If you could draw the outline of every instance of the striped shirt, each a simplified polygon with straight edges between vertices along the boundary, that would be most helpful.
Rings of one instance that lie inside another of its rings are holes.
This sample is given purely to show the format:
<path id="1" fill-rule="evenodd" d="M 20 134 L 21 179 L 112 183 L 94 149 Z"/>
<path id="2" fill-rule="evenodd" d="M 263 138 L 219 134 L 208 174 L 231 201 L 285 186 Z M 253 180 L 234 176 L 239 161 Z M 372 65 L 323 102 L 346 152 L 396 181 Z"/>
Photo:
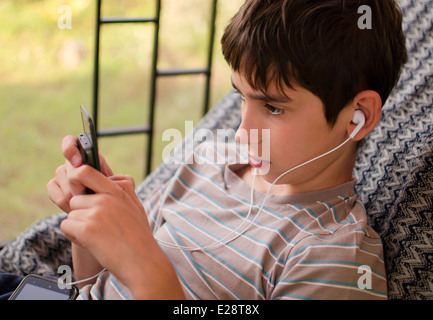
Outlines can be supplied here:
<path id="1" fill-rule="evenodd" d="M 260 212 L 265 195 L 255 190 L 252 211 L 249 215 L 251 188 L 235 172 L 247 164 L 236 163 L 240 155 L 236 152 L 236 159 L 214 145 L 202 144 L 194 153 L 193 160 L 181 165 L 175 176 L 161 189 L 154 192 L 144 204 L 152 229 L 162 248 L 174 266 L 187 299 L 387 299 L 386 279 L 381 239 L 367 224 L 366 211 L 354 192 L 355 180 L 328 190 L 294 195 L 269 195 Z M 101 299 L 112 298 L 133 298 L 130 291 L 106 271 L 93 286 L 87 285 L 81 292 L 81 298 Z M 222 165 L 221 158 L 227 159 Z"/>

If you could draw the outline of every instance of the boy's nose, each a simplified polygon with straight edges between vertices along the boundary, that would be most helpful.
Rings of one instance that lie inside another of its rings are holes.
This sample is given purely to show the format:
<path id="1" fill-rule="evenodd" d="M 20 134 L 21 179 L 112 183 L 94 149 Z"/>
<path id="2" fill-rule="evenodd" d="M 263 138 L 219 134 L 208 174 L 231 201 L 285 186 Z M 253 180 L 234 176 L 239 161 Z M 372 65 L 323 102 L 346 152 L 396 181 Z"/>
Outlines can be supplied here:
<path id="1" fill-rule="evenodd" d="M 248 106 L 246 101 L 243 101 L 242 106 L 242 111 L 241 122 L 236 132 L 236 141 L 241 144 L 256 144 L 260 143 L 261 138 L 259 132 L 261 128 L 260 123 L 260 118 L 255 109 Z"/>

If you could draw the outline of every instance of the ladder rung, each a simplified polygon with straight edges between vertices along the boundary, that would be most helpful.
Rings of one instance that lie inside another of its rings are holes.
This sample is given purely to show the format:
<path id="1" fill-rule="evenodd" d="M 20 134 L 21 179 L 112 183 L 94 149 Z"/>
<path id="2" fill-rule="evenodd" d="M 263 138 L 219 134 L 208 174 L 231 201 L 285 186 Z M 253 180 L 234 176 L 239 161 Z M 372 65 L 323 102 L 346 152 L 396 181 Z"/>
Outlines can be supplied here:
<path id="1" fill-rule="evenodd" d="M 100 23 L 102 24 L 115 23 L 143 23 L 156 22 L 159 20 L 155 17 L 146 18 L 144 17 L 134 17 L 130 18 L 124 17 L 105 17 L 100 19 Z"/>
<path id="2" fill-rule="evenodd" d="M 157 76 L 168 76 L 187 75 L 191 75 L 206 74 L 206 75 L 210 73 L 209 69 L 205 68 L 194 69 L 186 68 L 171 68 L 173 69 L 169 69 L 157 70 Z"/>
<path id="3" fill-rule="evenodd" d="M 151 131 L 150 126 L 132 126 L 130 127 L 109 128 L 107 128 L 98 130 L 98 136 L 102 137 L 107 136 L 115 136 L 133 134 L 137 134 L 150 133 Z"/>

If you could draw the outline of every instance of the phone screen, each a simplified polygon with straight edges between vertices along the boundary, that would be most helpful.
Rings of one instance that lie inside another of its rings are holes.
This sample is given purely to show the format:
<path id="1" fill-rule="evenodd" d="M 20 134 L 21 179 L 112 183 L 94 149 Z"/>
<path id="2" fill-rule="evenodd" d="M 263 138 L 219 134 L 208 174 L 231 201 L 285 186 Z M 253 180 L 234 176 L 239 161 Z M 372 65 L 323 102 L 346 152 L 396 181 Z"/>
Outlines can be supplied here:
<path id="1" fill-rule="evenodd" d="M 69 300 L 69 295 L 62 292 L 53 291 L 45 288 L 42 288 L 38 286 L 30 284 L 25 284 L 19 293 L 14 300 Z"/>
<path id="2" fill-rule="evenodd" d="M 73 286 L 69 289 L 61 289 L 58 285 L 56 281 L 49 279 L 33 275 L 29 275 L 23 279 L 18 287 L 10 297 L 11 300 L 69 300 L 74 299 L 78 293 L 78 289 Z"/>

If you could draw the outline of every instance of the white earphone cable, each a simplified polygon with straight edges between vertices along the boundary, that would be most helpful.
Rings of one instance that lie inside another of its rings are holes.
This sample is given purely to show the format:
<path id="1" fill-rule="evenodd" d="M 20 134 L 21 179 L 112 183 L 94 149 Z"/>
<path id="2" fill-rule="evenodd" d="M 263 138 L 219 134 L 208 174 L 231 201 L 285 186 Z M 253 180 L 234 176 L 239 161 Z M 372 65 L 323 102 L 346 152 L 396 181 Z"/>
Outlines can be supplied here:
<path id="1" fill-rule="evenodd" d="M 99 276 L 104 272 L 106 271 L 105 267 L 104 269 L 100 271 L 100 272 L 93 276 L 80 280 L 72 282 L 67 283 L 63 283 L 63 285 L 74 285 L 85 282 L 89 281 Z"/>
<path id="2" fill-rule="evenodd" d="M 273 182 L 269 188 L 257 213 L 244 230 L 236 235 L 228 241 L 222 242 L 226 239 L 231 235 L 239 230 L 240 228 L 250 217 L 253 205 L 253 200 L 254 186 L 256 174 L 256 168 L 254 171 L 252 184 L 251 188 L 250 205 L 249 210 L 247 215 L 239 226 L 227 235 L 221 239 L 217 240 L 212 244 L 205 246 L 200 246 L 192 247 L 179 245 L 172 243 L 167 242 L 156 238 L 157 241 L 162 245 L 169 248 L 188 251 L 192 251 L 203 250 L 211 248 L 215 248 L 226 244 L 231 242 L 246 232 L 256 220 L 260 213 L 263 208 L 269 194 L 275 184 L 280 178 L 289 173 L 312 162 L 317 160 L 330 154 L 334 152 L 351 140 L 351 136 L 342 143 L 333 149 L 325 153 L 307 161 L 288 170 L 279 175 Z M 169 188 L 167 188 L 162 202 L 159 208 L 158 217 L 158 221 L 160 221 L 162 206 L 163 203 L 165 203 Z"/>
<path id="3" fill-rule="evenodd" d="M 249 210 L 246 216 L 240 225 L 235 229 L 221 239 L 216 240 L 216 242 L 212 244 L 202 247 L 201 246 L 193 247 L 183 246 L 175 244 L 158 239 L 156 239 L 159 243 L 166 247 L 174 249 L 185 250 L 189 251 L 202 250 L 208 249 L 220 246 L 232 241 L 243 233 L 237 235 L 233 238 L 228 241 L 224 242 L 228 237 L 239 230 L 242 226 L 250 217 L 252 210 L 252 206 L 254 194 L 254 188 L 251 188 L 250 199 L 250 205 Z M 253 175 L 252 185 L 254 186 L 255 182 L 256 174 Z M 159 210 L 158 218 L 162 217 L 161 212 L 162 204 Z M 166 198 L 164 198 L 163 203 L 165 202 Z"/>

